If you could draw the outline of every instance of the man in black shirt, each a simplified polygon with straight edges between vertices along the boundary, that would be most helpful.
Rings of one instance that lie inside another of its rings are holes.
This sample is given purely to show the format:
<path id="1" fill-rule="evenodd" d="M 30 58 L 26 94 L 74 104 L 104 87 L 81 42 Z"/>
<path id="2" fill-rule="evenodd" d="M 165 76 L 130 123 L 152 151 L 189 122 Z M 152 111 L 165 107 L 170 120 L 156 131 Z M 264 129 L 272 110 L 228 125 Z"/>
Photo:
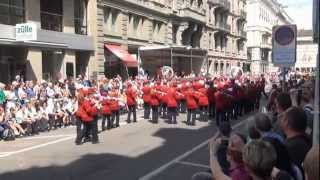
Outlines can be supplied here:
<path id="1" fill-rule="evenodd" d="M 285 111 L 284 117 L 281 120 L 281 127 L 286 136 L 285 144 L 288 150 L 290 156 L 292 160 L 297 166 L 301 167 L 301 165 L 307 153 L 310 149 L 312 145 L 312 143 L 310 139 L 305 132 L 307 125 L 307 118 L 306 114 L 303 109 L 296 107 L 292 107 Z"/>

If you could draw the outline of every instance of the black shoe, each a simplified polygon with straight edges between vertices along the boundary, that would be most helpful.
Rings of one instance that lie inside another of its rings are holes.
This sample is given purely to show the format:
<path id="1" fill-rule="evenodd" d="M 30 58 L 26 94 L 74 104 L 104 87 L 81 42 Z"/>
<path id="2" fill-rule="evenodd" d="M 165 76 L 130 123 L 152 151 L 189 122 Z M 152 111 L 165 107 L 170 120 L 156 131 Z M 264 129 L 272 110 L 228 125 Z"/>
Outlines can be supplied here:
<path id="1" fill-rule="evenodd" d="M 132 122 L 134 123 L 138 122 L 136 121 L 136 120 Z"/>
<path id="2" fill-rule="evenodd" d="M 92 141 L 92 144 L 99 144 L 99 140 L 95 141 Z"/>
<path id="3" fill-rule="evenodd" d="M 125 121 L 129 124 L 132 122 L 130 121 Z"/>
<path id="4" fill-rule="evenodd" d="M 85 137 L 84 139 L 84 143 L 92 141 L 91 140 L 91 138 L 89 137 Z"/>
<path id="5" fill-rule="evenodd" d="M 77 141 L 76 140 L 75 145 L 82 145 L 82 142 Z"/>

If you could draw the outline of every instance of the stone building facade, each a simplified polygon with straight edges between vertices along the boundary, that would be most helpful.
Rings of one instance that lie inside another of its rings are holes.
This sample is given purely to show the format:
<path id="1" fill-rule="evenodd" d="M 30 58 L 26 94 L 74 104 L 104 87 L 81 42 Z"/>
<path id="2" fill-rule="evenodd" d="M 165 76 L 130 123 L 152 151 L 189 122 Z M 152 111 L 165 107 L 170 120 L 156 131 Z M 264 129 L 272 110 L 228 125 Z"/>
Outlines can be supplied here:
<path id="1" fill-rule="evenodd" d="M 247 26 L 247 37 L 248 39 L 247 44 L 248 54 L 248 58 L 252 63 L 251 69 L 253 74 L 257 74 L 277 71 L 277 68 L 273 66 L 271 61 L 272 39 L 272 30 L 273 26 L 277 25 L 290 24 L 294 22 L 287 14 L 280 3 L 276 0 L 247 0 L 247 9 L 248 13 Z"/>
<path id="2" fill-rule="evenodd" d="M 133 56 L 138 56 L 139 53 L 138 48 L 144 46 L 167 46 L 188 47 L 195 50 L 200 49 L 206 51 L 206 55 L 202 59 L 191 54 L 191 60 L 194 56 L 193 64 L 189 66 L 204 66 L 209 67 L 210 74 L 221 73 L 227 73 L 232 66 L 247 66 L 246 45 L 246 35 L 244 28 L 246 21 L 245 0 L 119 0 L 115 1 L 111 0 L 98 0 L 97 5 L 97 32 L 96 57 L 100 67 L 106 67 L 109 61 L 108 50 L 105 45 L 114 45 L 118 46 Z M 185 52 L 185 56 L 178 57 L 181 59 L 189 59 L 189 52 Z M 204 59 L 208 59 L 208 64 L 206 64 Z"/>
<path id="3" fill-rule="evenodd" d="M 318 44 L 314 42 L 313 41 L 313 34 L 312 30 L 300 30 L 298 31 L 297 42 L 297 56 L 295 65 L 295 69 L 301 72 L 307 73 L 311 72 L 315 72 L 317 64 L 317 62 Z"/>
<path id="4" fill-rule="evenodd" d="M 98 74 L 95 59 L 94 49 L 96 28 L 96 9 L 97 5 L 95 0 L 22 0 L 5 0 L 0 3 L 0 68 L 1 73 L 0 82 L 11 82 L 17 74 L 28 80 L 39 80 L 44 79 L 53 80 L 64 77 L 76 77 L 77 73 L 90 76 Z M 22 23 L 27 23 L 26 26 L 34 26 L 32 33 L 36 38 L 28 40 L 21 40 L 17 38 L 16 24 Z"/>

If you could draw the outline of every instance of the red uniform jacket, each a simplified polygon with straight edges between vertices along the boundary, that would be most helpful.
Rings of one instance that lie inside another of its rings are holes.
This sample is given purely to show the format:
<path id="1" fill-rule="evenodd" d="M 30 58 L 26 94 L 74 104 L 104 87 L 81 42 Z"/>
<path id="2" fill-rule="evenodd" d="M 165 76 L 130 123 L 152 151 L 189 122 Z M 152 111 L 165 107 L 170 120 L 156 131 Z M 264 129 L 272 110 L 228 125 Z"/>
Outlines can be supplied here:
<path id="1" fill-rule="evenodd" d="M 186 100 L 188 88 L 186 84 L 187 83 L 182 83 L 181 89 L 181 93 L 185 96 L 184 97 L 182 100 Z"/>
<path id="2" fill-rule="evenodd" d="M 208 106 L 209 102 L 207 95 L 207 90 L 204 88 L 200 88 L 196 94 L 197 94 L 196 96 L 198 100 L 198 105 L 201 106 Z"/>
<path id="3" fill-rule="evenodd" d="M 144 103 L 150 103 L 151 99 L 151 88 L 149 86 L 145 86 L 142 88 L 143 96 Z"/>
<path id="4" fill-rule="evenodd" d="M 174 108 L 178 107 L 177 106 L 176 93 L 176 89 L 172 87 L 171 86 L 168 90 L 166 97 L 167 103 L 167 107 Z"/>
<path id="5" fill-rule="evenodd" d="M 176 99 L 180 101 L 181 100 L 185 100 L 185 94 L 182 93 L 178 91 L 176 91 Z"/>
<path id="6" fill-rule="evenodd" d="M 166 93 L 168 92 L 168 87 L 166 86 L 162 86 L 160 87 L 161 91 L 162 92 L 165 94 L 161 94 L 161 102 L 167 104 L 167 99 L 168 101 Z"/>
<path id="7" fill-rule="evenodd" d="M 159 102 L 160 104 L 159 99 L 159 93 L 155 92 L 151 92 L 151 96 L 150 105 L 153 106 L 159 106 Z"/>
<path id="8" fill-rule="evenodd" d="M 94 120 L 95 116 L 97 116 L 98 112 L 98 109 L 94 106 L 95 105 L 88 100 L 84 100 L 81 102 L 79 102 L 78 109 L 76 113 L 76 117 L 77 115 L 82 121 L 86 122 L 90 122 Z"/>
<path id="9" fill-rule="evenodd" d="M 120 108 L 118 100 L 114 99 L 110 99 L 110 104 L 109 102 L 111 111 L 118 111 Z M 117 98 L 119 97 L 117 92 L 111 92 L 110 95 L 111 98 Z"/>
<path id="10" fill-rule="evenodd" d="M 136 94 L 135 90 L 130 87 L 126 90 L 127 101 L 127 105 L 130 106 L 135 105 L 136 103 L 136 99 L 135 101 Z"/>
<path id="11" fill-rule="evenodd" d="M 187 91 L 186 95 L 187 93 L 186 99 L 187 105 L 187 109 L 195 109 L 197 108 L 197 104 L 194 94 L 193 90 L 191 88 Z"/>
<path id="12" fill-rule="evenodd" d="M 102 110 L 101 111 L 103 115 L 111 115 L 110 103 L 109 100 L 105 99 L 101 101 L 102 106 Z"/>

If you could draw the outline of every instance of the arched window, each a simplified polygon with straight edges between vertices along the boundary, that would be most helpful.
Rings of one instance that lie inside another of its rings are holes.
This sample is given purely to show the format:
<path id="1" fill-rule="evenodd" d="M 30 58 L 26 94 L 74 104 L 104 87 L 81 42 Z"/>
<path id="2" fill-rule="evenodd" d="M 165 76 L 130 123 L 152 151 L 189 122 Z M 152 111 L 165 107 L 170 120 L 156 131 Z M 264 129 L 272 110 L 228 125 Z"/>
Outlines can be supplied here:
<path id="1" fill-rule="evenodd" d="M 197 4 L 198 2 L 198 8 L 201 8 L 203 4 L 203 1 L 202 0 L 198 0 Z"/>

